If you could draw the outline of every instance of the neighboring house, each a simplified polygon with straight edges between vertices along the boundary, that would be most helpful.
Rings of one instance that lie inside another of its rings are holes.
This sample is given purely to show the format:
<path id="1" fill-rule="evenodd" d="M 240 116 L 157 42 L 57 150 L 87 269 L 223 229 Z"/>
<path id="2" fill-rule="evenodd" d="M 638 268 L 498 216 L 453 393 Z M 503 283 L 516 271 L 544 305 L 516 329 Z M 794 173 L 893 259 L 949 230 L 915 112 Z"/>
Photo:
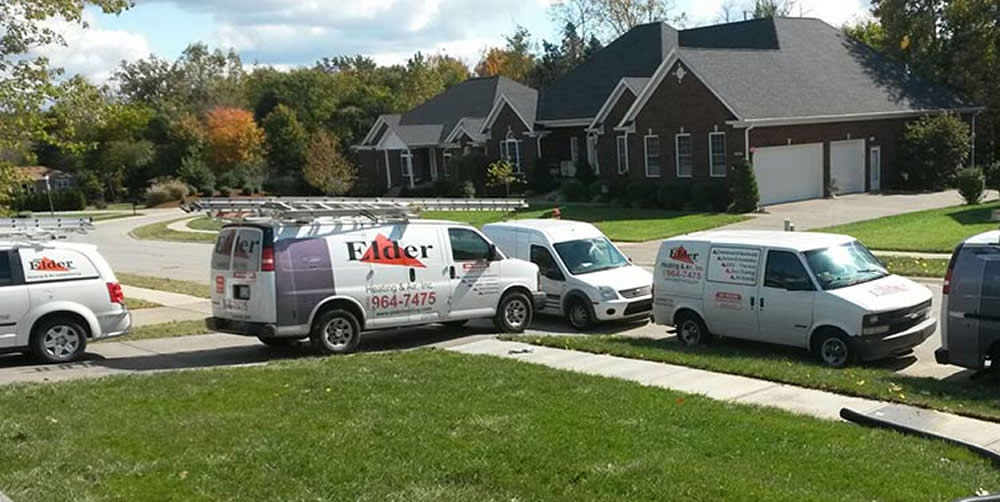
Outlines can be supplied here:
<path id="1" fill-rule="evenodd" d="M 537 162 L 537 143 L 533 130 L 538 92 L 504 77 L 471 79 L 451 87 L 441 94 L 405 114 L 380 116 L 357 149 L 361 160 L 361 177 L 371 186 L 387 191 L 397 188 L 412 188 L 450 174 L 450 159 L 470 149 L 481 149 L 489 159 L 508 159 L 520 173 Z"/>
<path id="2" fill-rule="evenodd" d="M 587 161 L 605 182 L 727 183 L 729 167 L 749 154 L 758 180 L 762 205 L 822 197 L 830 192 L 849 193 L 881 190 L 898 184 L 897 166 L 905 123 L 928 113 L 957 112 L 970 122 L 982 109 L 950 88 L 937 85 L 910 73 L 905 66 L 844 35 L 842 31 L 814 18 L 778 18 L 761 19 L 678 31 L 661 22 L 637 26 L 540 93 L 531 129 L 522 135 L 536 138 L 538 162 L 524 166 L 572 174 L 580 161 Z M 488 133 L 497 138 L 495 124 Z"/>
<path id="3" fill-rule="evenodd" d="M 78 184 L 75 176 L 60 170 L 43 166 L 17 167 L 25 181 L 22 184 L 21 189 L 28 193 L 41 192 L 45 192 L 50 189 L 56 191 L 73 189 Z M 46 183 L 46 177 L 48 177 L 48 186 Z"/>

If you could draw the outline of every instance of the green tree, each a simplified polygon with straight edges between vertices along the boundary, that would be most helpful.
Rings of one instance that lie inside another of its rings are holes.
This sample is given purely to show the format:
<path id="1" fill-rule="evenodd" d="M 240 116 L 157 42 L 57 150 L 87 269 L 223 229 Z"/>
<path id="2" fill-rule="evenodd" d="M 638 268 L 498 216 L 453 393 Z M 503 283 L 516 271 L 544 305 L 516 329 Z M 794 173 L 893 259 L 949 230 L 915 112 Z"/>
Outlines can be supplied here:
<path id="1" fill-rule="evenodd" d="M 504 48 L 491 48 L 486 50 L 481 61 L 476 67 L 476 74 L 481 77 L 503 76 L 522 83 L 528 82 L 535 68 L 536 60 L 533 50 L 533 44 L 530 34 L 526 28 L 519 26 L 513 34 L 506 37 L 506 44 Z"/>
<path id="2" fill-rule="evenodd" d="M 968 161 L 970 150 L 970 127 L 958 117 L 952 114 L 926 115 L 920 119 L 907 124 L 904 134 L 903 159 L 900 170 L 908 185 L 920 189 L 942 189 L 953 184 L 958 171 Z"/>
<path id="3" fill-rule="evenodd" d="M 760 198 L 758 184 L 750 161 L 744 159 L 733 166 L 730 172 L 730 189 L 732 197 L 732 203 L 729 210 L 736 213 L 746 213 L 756 211 L 758 207 Z"/>
<path id="4" fill-rule="evenodd" d="M 177 173 L 181 180 L 193 187 L 201 194 L 209 196 L 214 194 L 216 178 L 213 172 L 204 161 L 200 151 L 196 149 L 192 149 L 188 153 L 181 161 L 181 165 Z"/>
<path id="5" fill-rule="evenodd" d="M 794 0 L 754 0 L 754 7 L 752 13 L 752 18 L 757 19 L 771 17 L 790 16 L 795 4 Z"/>
<path id="6" fill-rule="evenodd" d="M 859 41 L 881 52 L 887 52 L 887 46 L 886 33 L 877 19 L 866 19 L 857 21 L 853 24 L 845 25 L 843 29 L 846 35 L 851 38 Z"/>
<path id="7" fill-rule="evenodd" d="M 266 139 L 265 146 L 265 156 L 272 172 L 280 176 L 295 175 L 300 175 L 305 162 L 306 145 L 308 137 L 305 129 L 297 119 L 294 111 L 286 106 L 279 104 L 264 120 L 262 124 Z"/>
<path id="8" fill-rule="evenodd" d="M 305 180 L 311 186 L 327 195 L 341 195 L 347 193 L 353 186 L 357 178 L 356 168 L 341 154 L 338 139 L 327 131 L 318 131 L 311 136 L 308 144 L 305 167 L 303 172 Z"/>
<path id="9" fill-rule="evenodd" d="M 113 140 L 104 145 L 99 152 L 99 158 L 101 169 L 96 171 L 100 173 L 105 189 L 106 200 L 120 200 L 124 197 L 136 198 L 143 192 L 152 177 L 150 172 L 146 170 L 153 160 L 154 148 L 151 142 L 144 140 Z"/>
<path id="10" fill-rule="evenodd" d="M 639 24 L 663 21 L 669 21 L 676 25 L 683 25 L 686 21 L 686 17 L 683 13 L 675 16 L 671 15 L 675 7 L 675 0 L 559 0 L 553 3 L 550 12 L 552 18 L 561 26 L 571 22 L 578 28 L 582 39 L 589 40 L 591 36 L 596 36 L 609 40 L 617 38 Z"/>
<path id="11" fill-rule="evenodd" d="M 519 179 L 514 170 L 514 166 L 509 161 L 497 161 L 490 164 L 487 169 L 487 185 L 491 187 L 504 187 L 505 191 L 506 197 L 510 197 L 510 186 Z"/>

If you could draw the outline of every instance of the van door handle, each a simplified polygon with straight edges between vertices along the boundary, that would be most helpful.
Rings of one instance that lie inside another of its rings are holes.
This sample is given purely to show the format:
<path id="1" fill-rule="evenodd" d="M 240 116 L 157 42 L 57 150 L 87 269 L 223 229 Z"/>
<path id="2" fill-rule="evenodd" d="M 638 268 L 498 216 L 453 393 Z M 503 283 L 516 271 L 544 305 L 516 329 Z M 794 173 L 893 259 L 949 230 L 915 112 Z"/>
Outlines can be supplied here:
<path id="1" fill-rule="evenodd" d="M 456 270 L 455 266 L 450 266 L 449 269 L 450 277 L 451 279 L 455 279 L 457 277 Z"/>
<path id="2" fill-rule="evenodd" d="M 755 307 L 755 298 L 756 297 L 752 296 L 750 298 L 750 304 L 751 308 Z"/>
<path id="3" fill-rule="evenodd" d="M 409 279 L 411 282 L 415 282 L 416 278 L 415 268 L 410 268 L 409 271 Z"/>
<path id="4" fill-rule="evenodd" d="M 762 296 L 760 299 L 760 310 L 763 310 L 765 306 L 765 300 Z"/>

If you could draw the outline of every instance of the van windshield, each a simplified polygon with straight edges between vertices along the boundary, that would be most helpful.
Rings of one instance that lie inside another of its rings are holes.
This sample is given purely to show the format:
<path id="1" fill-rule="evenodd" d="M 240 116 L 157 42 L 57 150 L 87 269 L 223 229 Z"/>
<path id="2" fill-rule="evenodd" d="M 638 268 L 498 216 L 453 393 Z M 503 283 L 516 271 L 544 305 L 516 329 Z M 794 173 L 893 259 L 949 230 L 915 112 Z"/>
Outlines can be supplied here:
<path id="1" fill-rule="evenodd" d="M 806 259 L 823 290 L 838 289 L 876 280 L 890 275 L 884 264 L 859 242 L 854 242 L 829 248 L 805 252 Z"/>
<path id="2" fill-rule="evenodd" d="M 629 265 L 628 260 L 604 237 L 592 238 L 569 241 L 555 244 L 554 248 L 571 274 L 578 275 L 590 273 L 617 268 Z"/>

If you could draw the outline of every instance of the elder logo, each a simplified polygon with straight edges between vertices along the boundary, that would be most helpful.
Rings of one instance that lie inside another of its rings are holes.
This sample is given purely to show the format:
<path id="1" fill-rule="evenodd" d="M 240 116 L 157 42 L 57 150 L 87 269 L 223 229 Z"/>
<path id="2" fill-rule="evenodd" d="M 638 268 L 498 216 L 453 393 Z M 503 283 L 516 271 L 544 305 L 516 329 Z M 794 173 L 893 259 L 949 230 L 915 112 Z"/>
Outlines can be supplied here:
<path id="1" fill-rule="evenodd" d="M 29 263 L 32 271 L 54 272 L 67 272 L 75 268 L 73 262 L 68 260 L 64 261 L 57 261 L 43 256 L 42 258 L 33 260 Z"/>
<path id="2" fill-rule="evenodd" d="M 673 260 L 683 262 L 683 263 L 694 264 L 700 254 L 691 254 L 683 247 L 678 247 L 670 250 L 670 258 Z"/>
<path id="3" fill-rule="evenodd" d="M 422 245 L 418 246 L 412 245 L 402 246 L 398 241 L 390 240 L 380 233 L 372 243 L 360 241 L 347 242 L 349 260 L 375 264 L 427 268 L 420 260 L 428 257 L 429 251 L 435 246 L 429 245 Z"/>

